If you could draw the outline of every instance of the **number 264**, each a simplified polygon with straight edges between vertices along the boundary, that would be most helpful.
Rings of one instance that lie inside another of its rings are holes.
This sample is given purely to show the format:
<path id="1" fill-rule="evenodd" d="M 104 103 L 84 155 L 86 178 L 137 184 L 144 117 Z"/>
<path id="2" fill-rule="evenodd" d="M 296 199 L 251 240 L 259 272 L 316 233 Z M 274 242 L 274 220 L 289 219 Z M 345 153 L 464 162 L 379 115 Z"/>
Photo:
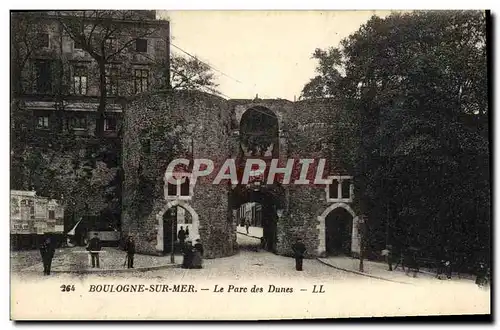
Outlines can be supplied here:
<path id="1" fill-rule="evenodd" d="M 61 285 L 60 287 L 62 292 L 66 292 L 75 291 L 75 286 L 73 285 Z"/>

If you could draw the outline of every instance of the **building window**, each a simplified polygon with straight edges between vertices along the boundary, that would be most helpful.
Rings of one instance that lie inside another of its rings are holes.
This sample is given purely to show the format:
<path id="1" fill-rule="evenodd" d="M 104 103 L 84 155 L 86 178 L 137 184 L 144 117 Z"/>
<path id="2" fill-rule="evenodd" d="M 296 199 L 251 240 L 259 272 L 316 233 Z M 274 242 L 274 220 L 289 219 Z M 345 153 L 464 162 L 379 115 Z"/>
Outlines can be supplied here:
<path id="1" fill-rule="evenodd" d="M 104 123 L 105 126 L 104 127 L 105 131 L 116 131 L 117 129 L 117 122 L 116 118 L 108 117 L 110 118 L 105 118 Z"/>
<path id="2" fill-rule="evenodd" d="M 350 199 L 351 197 L 350 189 L 351 187 L 351 180 L 349 179 L 343 179 L 341 182 L 341 198 L 344 199 Z"/>
<path id="3" fill-rule="evenodd" d="M 172 184 L 167 182 L 167 195 L 170 196 L 177 196 L 177 186 L 176 184 Z"/>
<path id="4" fill-rule="evenodd" d="M 352 202 L 353 198 L 353 193 L 352 176 L 333 176 L 328 178 L 333 181 L 326 186 L 326 196 L 327 202 Z"/>
<path id="5" fill-rule="evenodd" d="M 29 228 L 28 224 L 22 224 L 22 228 L 23 230 L 27 230 Z"/>
<path id="6" fill-rule="evenodd" d="M 80 66 L 76 66 L 75 68 L 74 66 L 73 83 L 73 90 L 75 94 L 82 95 L 86 95 L 87 93 L 87 71 L 85 67 Z"/>
<path id="7" fill-rule="evenodd" d="M 49 34 L 47 33 L 38 33 L 36 41 L 36 47 L 39 48 L 49 48 L 50 44 L 49 43 Z"/>
<path id="8" fill-rule="evenodd" d="M 73 42 L 73 46 L 74 50 L 82 50 L 83 48 L 82 43 L 78 40 L 74 40 Z"/>
<path id="9" fill-rule="evenodd" d="M 167 181 L 166 182 L 166 198 L 169 199 L 191 199 L 193 194 L 193 185 L 190 184 L 190 180 L 186 176 L 184 184 L 183 182 L 182 184 L 180 179 L 176 180 L 178 182 L 175 184 L 173 184 Z"/>
<path id="10" fill-rule="evenodd" d="M 339 184 L 338 180 L 334 179 L 333 180 L 331 184 L 330 184 L 328 188 L 329 190 L 329 198 L 332 199 L 337 199 L 339 198 L 338 193 Z"/>
<path id="11" fill-rule="evenodd" d="M 54 218 L 55 220 L 55 211 L 53 210 L 49 210 L 49 219 L 53 220 Z"/>
<path id="12" fill-rule="evenodd" d="M 35 208 L 34 203 L 33 201 L 29 201 L 30 209 L 30 218 L 33 219 L 35 218 Z"/>
<path id="13" fill-rule="evenodd" d="M 87 127 L 87 121 L 85 116 L 75 116 L 71 118 L 70 125 L 72 129 L 79 130 L 85 130 Z"/>
<path id="14" fill-rule="evenodd" d="M 47 116 L 37 116 L 36 121 L 36 128 L 41 129 L 48 129 L 49 127 L 49 117 Z"/>
<path id="15" fill-rule="evenodd" d="M 108 49 L 111 54 L 117 51 L 118 49 L 118 42 L 116 38 L 111 37 L 107 39 L 106 40 L 105 42 Z"/>
<path id="16" fill-rule="evenodd" d="M 52 90 L 52 78 L 51 61 L 35 61 L 35 76 L 36 84 L 35 88 L 37 93 L 50 93 Z"/>
<path id="17" fill-rule="evenodd" d="M 113 96 L 118 95 L 118 68 L 112 68 L 114 67 L 110 68 L 106 68 L 106 91 L 108 96 Z"/>
<path id="18" fill-rule="evenodd" d="M 147 39 L 137 39 L 136 42 L 136 51 L 139 52 L 147 52 L 147 50 L 148 44 Z"/>
<path id="19" fill-rule="evenodd" d="M 149 82 L 149 71 L 146 69 L 135 69 L 134 80 L 134 89 L 136 94 L 139 93 L 147 91 Z"/>
<path id="20" fill-rule="evenodd" d="M 189 181 L 187 178 L 184 183 L 180 184 L 180 196 L 190 196 L 190 188 Z"/>

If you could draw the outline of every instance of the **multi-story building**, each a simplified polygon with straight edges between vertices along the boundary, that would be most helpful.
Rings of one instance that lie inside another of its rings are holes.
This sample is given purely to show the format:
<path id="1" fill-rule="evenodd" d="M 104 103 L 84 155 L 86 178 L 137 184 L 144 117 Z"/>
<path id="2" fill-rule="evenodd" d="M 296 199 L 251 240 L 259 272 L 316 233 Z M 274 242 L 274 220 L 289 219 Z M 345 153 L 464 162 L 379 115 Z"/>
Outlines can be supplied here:
<path id="1" fill-rule="evenodd" d="M 121 119 L 125 98 L 156 89 L 169 88 L 169 21 L 157 20 L 155 11 L 132 11 L 88 10 L 84 11 L 59 11 L 11 12 L 11 103 L 12 155 L 29 145 L 49 149 L 56 143 L 72 143 L 67 149 L 59 148 L 63 152 L 76 152 L 81 158 L 94 154 L 106 144 L 106 156 L 101 158 L 110 167 L 119 167 L 121 150 Z M 34 189 L 33 183 L 20 184 L 25 178 L 15 179 L 13 189 Z"/>
<path id="2" fill-rule="evenodd" d="M 244 226 L 246 220 L 248 219 L 250 222 L 250 226 L 258 227 L 262 227 L 262 205 L 258 203 L 253 202 L 249 203 L 246 203 L 240 206 L 236 215 L 237 218 L 236 221 L 239 225 Z"/>
<path id="3" fill-rule="evenodd" d="M 18 72 L 13 71 L 13 87 L 20 85 L 14 96 L 21 101 L 20 107 L 33 115 L 33 127 L 39 134 L 47 131 L 70 132 L 79 137 L 90 137 L 95 135 L 102 82 L 106 84 L 105 112 L 102 130 L 105 137 L 117 137 L 120 125 L 121 99 L 127 96 L 144 92 L 152 88 L 168 84 L 168 75 L 161 75 L 162 64 L 168 63 L 169 53 L 169 21 L 156 20 L 154 11 L 91 11 L 55 12 L 12 12 L 13 41 L 13 61 L 23 61 L 12 66 L 19 68 Z M 99 56 L 105 56 L 105 76 L 101 78 Z M 81 30 L 72 31 L 74 24 L 81 24 Z M 23 33 L 29 36 L 22 43 L 19 39 Z M 98 50 L 103 44 L 106 50 Z M 91 55 L 89 48 L 95 51 Z M 78 39 L 83 35 L 85 40 Z M 89 43 L 84 47 L 83 42 Z"/>

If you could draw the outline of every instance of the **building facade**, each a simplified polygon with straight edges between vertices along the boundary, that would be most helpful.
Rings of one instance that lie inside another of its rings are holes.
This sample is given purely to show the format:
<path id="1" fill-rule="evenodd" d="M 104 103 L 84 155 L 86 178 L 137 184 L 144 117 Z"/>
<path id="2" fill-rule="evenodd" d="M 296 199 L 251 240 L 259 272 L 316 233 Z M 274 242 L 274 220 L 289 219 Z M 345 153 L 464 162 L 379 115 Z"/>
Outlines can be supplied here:
<path id="1" fill-rule="evenodd" d="M 13 84 L 15 97 L 20 100 L 20 109 L 32 114 L 34 128 L 40 133 L 44 131 L 64 131 L 73 133 L 79 137 L 95 136 L 102 77 L 106 85 L 106 100 L 105 117 L 102 128 L 106 137 L 116 137 L 119 131 L 122 111 L 121 101 L 124 97 L 134 94 L 141 93 L 158 86 L 163 79 L 168 79 L 168 75 L 160 77 L 159 63 L 168 63 L 169 53 L 169 26 L 167 21 L 155 20 L 155 11 L 94 11 L 48 12 L 12 12 L 12 33 L 14 37 L 12 42 L 13 56 Z M 100 76 L 99 62 L 95 59 L 103 54 L 107 57 L 105 65 L 105 77 Z M 85 30 L 80 34 L 70 31 L 71 19 L 83 25 Z M 103 43 L 107 50 L 91 55 L 87 48 L 98 49 Z M 100 35 L 110 23 L 115 31 L 105 36 Z M 90 46 L 82 46 L 81 35 L 85 37 Z M 23 41 L 18 40 L 22 34 L 27 35 Z M 122 12 L 129 12 L 126 18 Z"/>
<path id="2" fill-rule="evenodd" d="M 10 195 L 10 227 L 11 241 L 14 248 L 29 247 L 36 244 L 38 236 L 46 234 L 61 235 L 64 231 L 64 208 L 59 201 L 36 195 L 36 191 L 21 191 L 11 190 Z"/>
<path id="3" fill-rule="evenodd" d="M 261 204 L 253 202 L 249 202 L 241 205 L 236 214 L 236 223 L 240 225 L 240 226 L 244 226 L 247 219 L 249 220 L 250 226 L 258 227 L 262 227 L 262 208 Z"/>
<path id="4" fill-rule="evenodd" d="M 309 257 L 330 254 L 359 254 L 359 218 L 352 206 L 354 193 L 352 177 L 333 163 L 336 159 L 327 137 L 333 133 L 328 126 L 328 115 L 335 111 L 335 102 L 329 99 L 294 102 L 283 100 L 228 100 L 201 92 L 175 92 L 160 94 L 152 94 L 135 99 L 128 104 L 124 122 L 123 157 L 124 175 L 123 194 L 124 198 L 122 228 L 137 233 L 138 248 L 141 252 L 155 254 L 165 252 L 169 243 L 171 220 L 165 216 L 173 208 L 183 208 L 191 217 L 193 225 L 206 248 L 208 258 L 222 257 L 237 253 L 236 228 L 240 207 L 246 203 L 259 203 L 261 207 L 263 234 L 267 249 L 281 255 L 292 255 L 291 246 L 297 237 L 304 239 Z M 261 182 L 247 185 L 212 184 L 215 175 L 197 179 L 196 183 L 187 181 L 174 185 L 164 180 L 168 163 L 174 158 L 211 159 L 217 170 L 228 158 L 234 159 L 237 169 L 241 170 L 247 159 L 258 158 L 267 163 L 276 158 L 284 165 L 290 159 L 326 159 L 331 165 L 324 171 L 332 183 L 325 185 L 298 185 Z M 170 145 L 172 137 L 163 136 L 157 140 L 144 134 L 162 125 L 182 136 L 177 145 L 171 145 L 168 156 L 153 145 Z"/>
<path id="5" fill-rule="evenodd" d="M 105 162 L 108 168 L 119 168 L 121 160 L 121 134 L 123 102 L 132 95 L 163 88 L 169 85 L 169 22 L 156 19 L 156 11 L 106 10 L 89 10 L 85 11 L 61 11 L 11 12 L 11 131 L 12 141 L 11 154 L 13 159 L 22 158 L 24 150 L 31 148 L 42 150 L 57 150 L 61 156 L 71 155 L 82 161 L 93 158 Z M 13 174 L 14 189 L 34 189 L 34 184 L 19 171 L 20 175 Z M 88 215 L 81 211 L 68 219 L 76 219 Z M 121 214 L 117 211 L 110 217 L 119 218 Z M 120 191 L 119 183 L 115 191 Z"/>

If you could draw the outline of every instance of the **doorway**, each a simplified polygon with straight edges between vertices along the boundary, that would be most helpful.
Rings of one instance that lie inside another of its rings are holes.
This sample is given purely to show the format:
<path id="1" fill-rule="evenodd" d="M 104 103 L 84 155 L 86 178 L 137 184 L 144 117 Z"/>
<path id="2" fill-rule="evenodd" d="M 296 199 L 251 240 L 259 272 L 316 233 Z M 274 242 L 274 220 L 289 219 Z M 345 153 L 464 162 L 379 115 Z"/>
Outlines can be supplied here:
<path id="1" fill-rule="evenodd" d="M 236 240 L 240 248 L 244 249 L 259 250 L 266 250 L 274 253 L 276 248 L 277 234 L 277 202 L 275 197 L 271 192 L 272 187 L 264 188 L 260 190 L 251 188 L 246 186 L 239 186 L 231 192 L 232 208 L 237 211 L 234 219 L 236 227 Z M 247 234 L 245 223 L 248 219 L 250 226 Z M 252 242 L 248 242 L 251 238 Z"/>
<path id="2" fill-rule="evenodd" d="M 163 248 L 164 253 L 168 253 L 172 252 L 173 247 L 175 252 L 175 247 L 177 240 L 177 211 L 178 206 L 173 206 L 166 211 L 163 216 L 163 242 L 164 250 Z"/>
<path id="3" fill-rule="evenodd" d="M 327 216 L 325 220 L 326 249 L 326 253 L 333 256 L 338 255 L 351 255 L 352 229 L 353 217 L 347 210 L 341 207 L 338 207 L 330 212 Z"/>

